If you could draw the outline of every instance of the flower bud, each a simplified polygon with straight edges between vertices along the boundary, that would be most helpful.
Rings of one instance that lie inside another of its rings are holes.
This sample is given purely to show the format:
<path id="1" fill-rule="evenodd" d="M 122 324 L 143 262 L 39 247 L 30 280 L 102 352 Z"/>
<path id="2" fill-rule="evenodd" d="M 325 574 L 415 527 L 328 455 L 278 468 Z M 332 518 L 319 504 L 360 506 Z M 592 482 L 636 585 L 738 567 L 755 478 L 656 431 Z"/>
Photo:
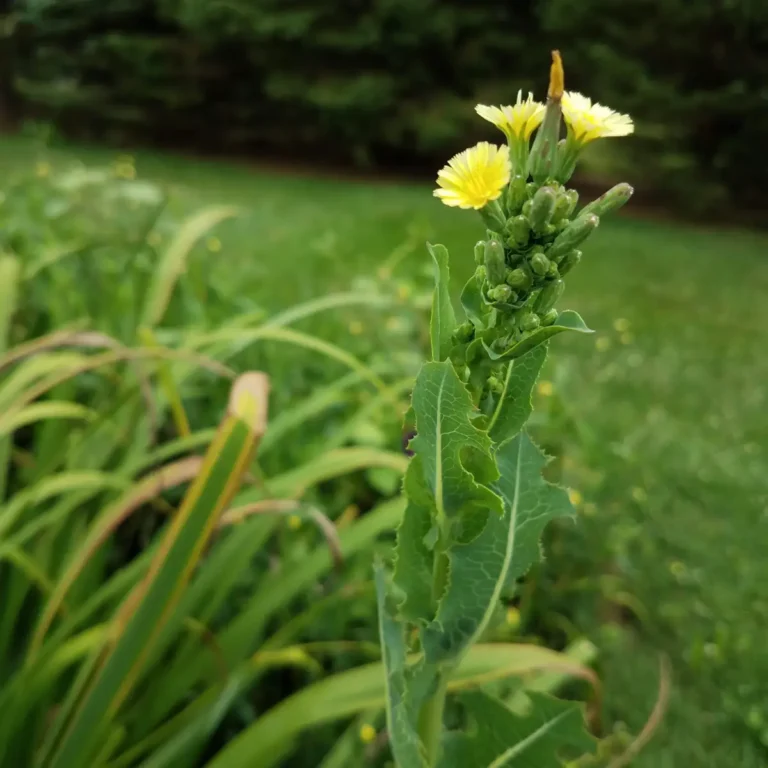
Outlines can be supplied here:
<path id="1" fill-rule="evenodd" d="M 523 204 L 528 198 L 526 190 L 526 179 L 521 175 L 516 175 L 511 181 L 507 188 L 505 194 L 506 208 L 512 216 L 518 214 Z"/>
<path id="2" fill-rule="evenodd" d="M 593 214 L 602 217 L 607 214 L 622 207 L 630 198 L 634 191 L 630 185 L 625 183 L 620 183 L 613 187 L 587 206 L 580 212 L 579 217 L 589 214 Z"/>
<path id="3" fill-rule="evenodd" d="M 504 388 L 503 382 L 493 375 L 491 375 L 487 380 L 488 389 L 495 394 L 499 394 L 503 392 Z"/>
<path id="4" fill-rule="evenodd" d="M 467 321 L 456 328 L 453 334 L 453 338 L 456 343 L 465 343 L 471 341 L 475 333 L 475 329 L 471 322 Z"/>
<path id="5" fill-rule="evenodd" d="M 542 235 L 550 224 L 555 208 L 557 198 L 555 191 L 552 187 L 544 186 L 537 191 L 532 200 L 530 216 L 531 227 L 535 233 Z"/>
<path id="6" fill-rule="evenodd" d="M 487 272 L 485 266 L 481 265 L 476 268 L 475 274 L 475 279 L 477 283 L 481 286 L 485 281 L 487 276 Z"/>
<path id="7" fill-rule="evenodd" d="M 519 215 L 508 220 L 505 229 L 508 236 L 508 241 L 511 246 L 518 247 L 522 247 L 526 246 L 529 240 L 531 231 L 531 226 L 528 220 L 525 216 Z"/>
<path id="8" fill-rule="evenodd" d="M 532 206 L 532 200 L 527 200 L 523 205 L 521 210 L 521 214 L 529 219 L 530 217 Z"/>
<path id="9" fill-rule="evenodd" d="M 528 171 L 533 178 L 534 182 L 541 183 L 554 176 L 555 169 L 558 158 L 558 144 L 561 120 L 561 100 L 563 95 L 564 79 L 562 63 L 560 55 L 557 51 L 553 51 L 553 57 L 545 116 L 534 141 L 529 158 Z"/>
<path id="10" fill-rule="evenodd" d="M 532 279 L 528 272 L 521 268 L 516 268 L 507 272 L 506 281 L 507 285 L 516 290 L 528 290 L 532 284 Z"/>
<path id="11" fill-rule="evenodd" d="M 540 321 L 542 326 L 549 326 L 553 324 L 556 320 L 558 316 L 558 312 L 556 309 L 552 308 L 542 315 L 540 315 Z"/>
<path id="12" fill-rule="evenodd" d="M 572 222 L 563 232 L 559 234 L 550 247 L 548 254 L 549 257 L 559 263 L 559 258 L 579 245 L 596 229 L 599 224 L 599 218 L 591 213 L 584 216 L 580 216 Z"/>
<path id="13" fill-rule="evenodd" d="M 539 317 L 534 314 L 530 313 L 523 316 L 520 321 L 520 327 L 525 331 L 532 331 L 539 327 L 540 323 Z"/>
<path id="14" fill-rule="evenodd" d="M 487 294 L 489 301 L 506 302 L 511 298 L 512 290 L 507 284 L 501 284 L 489 289 Z"/>
<path id="15" fill-rule="evenodd" d="M 540 314 L 545 313 L 551 309 L 561 297 L 565 287 L 565 282 L 559 279 L 548 283 L 541 289 L 534 303 L 534 311 Z"/>
<path id="16" fill-rule="evenodd" d="M 484 264 L 487 272 L 488 280 L 491 285 L 498 285 L 504 282 L 506 274 L 506 269 L 504 249 L 501 243 L 496 238 L 486 241 L 484 248 Z"/>
<path id="17" fill-rule="evenodd" d="M 549 268 L 548 268 L 546 276 L 549 278 L 556 279 L 560 277 L 560 272 L 558 266 L 555 262 L 550 262 Z"/>
<path id="18" fill-rule="evenodd" d="M 580 262 L 582 257 L 582 252 L 578 250 L 574 250 L 565 255 L 558 265 L 561 276 L 564 276 Z"/>
<path id="19" fill-rule="evenodd" d="M 474 247 L 474 258 L 476 264 L 484 264 L 485 242 L 483 241 L 478 241 Z"/>
<path id="20" fill-rule="evenodd" d="M 570 191 L 561 189 L 557 196 L 554 213 L 552 219 L 552 223 L 558 224 L 568 217 L 571 210 L 571 202 Z"/>
<path id="21" fill-rule="evenodd" d="M 534 273 L 540 276 L 546 275 L 550 265 L 549 259 L 542 253 L 534 253 L 530 259 L 530 265 Z"/>

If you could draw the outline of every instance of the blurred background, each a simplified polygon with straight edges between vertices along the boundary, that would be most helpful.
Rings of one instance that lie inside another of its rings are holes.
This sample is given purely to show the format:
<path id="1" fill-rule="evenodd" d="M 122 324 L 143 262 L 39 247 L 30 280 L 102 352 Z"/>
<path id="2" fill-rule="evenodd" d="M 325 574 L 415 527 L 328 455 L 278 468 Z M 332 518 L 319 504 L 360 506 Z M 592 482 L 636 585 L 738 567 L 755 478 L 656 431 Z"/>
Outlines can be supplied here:
<path id="1" fill-rule="evenodd" d="M 17 265 L 18 285 L 0 313 L 8 350 L 64 328 L 93 329 L 126 344 L 147 343 L 139 332 L 147 289 L 166 256 L 184 264 L 154 330 L 157 342 L 176 347 L 225 328 L 229 334 L 204 349 L 238 371 L 260 367 L 273 377 L 272 409 L 280 425 L 259 463 L 266 476 L 285 479 L 331 450 L 371 451 L 346 471 L 316 471 L 297 493 L 346 531 L 399 492 L 400 419 L 423 350 L 431 277 L 424 241 L 447 245 L 457 287 L 473 272 L 472 246 L 482 231 L 479 216 L 439 205 L 429 187 L 446 158 L 478 140 L 501 140 L 474 112 L 475 103 L 512 103 L 519 88 L 544 98 L 551 47 L 563 52 L 567 87 L 634 117 L 636 135 L 592 144 L 574 181 L 585 203 L 619 180 L 632 182 L 638 193 L 618 217 L 602 223 L 561 303 L 579 310 L 596 334 L 556 340 L 537 394 L 532 433 L 554 458 L 552 476 L 569 487 L 579 520 L 550 527 L 543 562 L 508 600 L 493 637 L 574 649 L 596 667 L 605 685 L 604 729 L 618 753 L 645 725 L 665 686 L 658 659 L 670 659 L 666 711 L 632 765 L 644 768 L 768 766 L 767 561 L 768 467 L 768 235 L 768 3 L 757 0 L 369 0 L 5 0 L 0 18 L 0 252 Z M 354 642 L 321 663 L 269 674 L 236 704 L 212 733 L 206 755 L 246 729 L 270 707 L 322 675 L 368 661 L 377 636 L 369 569 L 373 552 L 389 552 L 387 531 L 363 544 L 342 571 L 318 570 L 263 621 L 255 640 L 289 622 L 298 643 Z M 63 436 L 47 425 L 15 434 L 7 454 L 0 443 L 4 504 L 57 470 L 94 464 L 90 431 Z M 257 586 L 264 590 L 326 544 L 314 527 L 291 517 L 268 536 L 214 619 L 227 627 Z M 384 744 L 361 725 L 383 726 L 375 711 L 366 720 L 315 729 L 279 764 L 301 768 L 386 764 Z M 137 556 L 160 527 L 157 510 L 143 507 L 110 538 L 109 555 L 90 573 L 95 589 Z M 178 400 L 193 431 L 217 423 L 226 402 L 226 388 L 209 373 L 176 375 Z M 29 589 L 0 616 L 0 670 L 10 676 L 26 632 L 14 611 L 40 612 Z M 63 394 L 103 414 L 124 407 L 108 382 L 85 377 Z M 274 317 L 320 343 L 238 342 L 236 334 Z M 24 551 L 52 581 L 62 573 L 74 544 L 57 556 L 30 537 Z M 140 453 L 147 438 L 136 430 L 97 453 L 102 469 L 116 472 L 131 445 Z M 347 369 L 343 352 L 354 355 L 398 392 L 398 408 Z M 159 436 L 170 440 L 180 427 L 173 393 L 160 411 Z M 83 508 L 85 520 L 110 498 L 106 491 Z M 609 753 L 582 766 L 612 765 Z"/>

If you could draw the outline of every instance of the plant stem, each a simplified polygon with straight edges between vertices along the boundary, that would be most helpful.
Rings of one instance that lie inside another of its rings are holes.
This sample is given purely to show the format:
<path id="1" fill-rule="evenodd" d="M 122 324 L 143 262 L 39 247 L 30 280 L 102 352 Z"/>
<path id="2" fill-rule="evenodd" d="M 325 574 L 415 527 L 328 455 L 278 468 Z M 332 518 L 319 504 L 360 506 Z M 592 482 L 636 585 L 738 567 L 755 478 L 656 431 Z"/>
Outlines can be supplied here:
<path id="1" fill-rule="evenodd" d="M 419 716 L 419 734 L 427 754 L 428 765 L 432 768 L 437 765 L 440 752 L 443 723 L 443 713 L 445 704 L 447 688 L 447 677 L 443 672 L 438 673 L 437 687 L 434 694 L 423 706 Z"/>

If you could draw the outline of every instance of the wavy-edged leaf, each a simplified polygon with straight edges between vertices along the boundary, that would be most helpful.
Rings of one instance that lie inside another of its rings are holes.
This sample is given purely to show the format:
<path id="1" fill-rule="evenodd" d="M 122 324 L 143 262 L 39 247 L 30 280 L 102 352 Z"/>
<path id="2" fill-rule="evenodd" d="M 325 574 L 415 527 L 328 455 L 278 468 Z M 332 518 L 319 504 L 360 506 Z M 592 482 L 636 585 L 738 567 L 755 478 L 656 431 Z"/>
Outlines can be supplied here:
<path id="1" fill-rule="evenodd" d="M 416 423 L 416 436 L 411 443 L 411 448 L 422 462 L 425 480 L 434 498 L 438 527 L 458 524 L 458 536 L 464 540 L 479 533 L 489 511 L 501 518 L 503 506 L 498 496 L 484 485 L 498 478 L 498 471 L 491 455 L 491 441 L 487 433 L 476 428 L 470 421 L 475 409 L 469 394 L 449 362 L 432 362 L 424 365 L 418 375 L 413 394 L 413 407 Z M 471 466 L 472 472 L 466 467 L 465 463 Z"/>
<path id="2" fill-rule="evenodd" d="M 505 585 L 519 578 L 539 556 L 539 538 L 547 522 L 559 516 L 571 514 L 572 508 L 564 490 L 548 484 L 540 474 L 547 460 L 523 431 L 502 445 L 496 454 L 500 477 L 492 485 L 505 502 L 503 516 L 489 515 L 485 528 L 477 538 L 467 544 L 457 543 L 447 552 L 450 562 L 449 583 L 440 603 L 435 620 L 424 630 L 423 641 L 427 661 L 434 663 L 457 659 L 480 637 L 495 609 Z"/>
<path id="3" fill-rule="evenodd" d="M 404 598 L 400 607 L 400 615 L 409 621 L 427 623 L 434 615 L 434 604 L 432 590 L 433 551 L 427 544 L 428 535 L 433 528 L 436 515 L 434 498 L 425 482 L 421 458 L 414 455 L 406 472 L 404 483 L 404 491 L 407 502 L 403 518 L 397 530 L 397 541 L 393 579 Z"/>
<path id="4" fill-rule="evenodd" d="M 581 704 L 562 701 L 537 693 L 528 693 L 528 711 L 523 714 L 515 714 L 501 702 L 481 691 L 462 694 L 460 699 L 470 723 L 464 732 L 449 732 L 444 738 L 444 753 L 440 768 L 561 768 L 562 762 L 559 756 L 565 747 L 584 753 L 593 752 L 596 743 L 586 730 Z"/>
<path id="5" fill-rule="evenodd" d="M 485 316 L 488 312 L 488 309 L 482 298 L 481 289 L 474 275 L 467 282 L 462 291 L 460 299 L 466 315 L 478 331 L 486 330 Z"/>
<path id="6" fill-rule="evenodd" d="M 548 347 L 547 343 L 542 343 L 517 359 L 509 362 L 502 390 L 488 428 L 491 438 L 497 444 L 517 434 L 527 422 L 532 410 L 531 397 L 533 389 L 547 355 Z"/>
<path id="7" fill-rule="evenodd" d="M 433 361 L 441 361 L 448 358 L 452 344 L 452 335 L 456 325 L 456 320 L 449 289 L 449 254 L 444 245 L 433 245 L 428 243 L 427 247 L 434 263 L 435 285 L 432 302 L 430 325 L 431 352 Z"/>
<path id="8" fill-rule="evenodd" d="M 383 663 L 377 662 L 334 675 L 304 688 L 272 708 L 232 740 L 207 764 L 205 768 L 272 768 L 280 763 L 291 744 L 304 729 L 350 716 L 363 710 L 385 706 L 385 681 Z M 449 691 L 461 690 L 541 670 L 551 671 L 557 669 L 570 672 L 576 676 L 591 678 L 593 674 L 558 652 L 537 646 L 508 644 L 476 644 L 467 654 L 450 679 L 448 686 Z"/>
<path id="9" fill-rule="evenodd" d="M 379 562 L 374 569 L 378 603 L 380 636 L 384 668 L 387 723 L 391 749 L 398 765 L 416 768 L 429 768 L 426 751 L 418 733 L 418 716 L 421 702 L 414 701 L 414 682 L 407 658 L 407 649 L 404 634 L 404 625 L 397 620 L 388 588 L 384 567 Z"/>

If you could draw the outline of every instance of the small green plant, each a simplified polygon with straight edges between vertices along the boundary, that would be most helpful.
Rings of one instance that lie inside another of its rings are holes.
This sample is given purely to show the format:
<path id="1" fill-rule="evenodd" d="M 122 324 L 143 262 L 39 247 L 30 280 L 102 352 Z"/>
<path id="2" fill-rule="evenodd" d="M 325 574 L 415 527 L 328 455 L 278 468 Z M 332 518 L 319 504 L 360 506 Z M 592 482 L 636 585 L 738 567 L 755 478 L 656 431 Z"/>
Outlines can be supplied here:
<path id="1" fill-rule="evenodd" d="M 430 328 L 432 360 L 423 365 L 417 377 L 408 422 L 415 435 L 404 485 L 407 506 L 398 534 L 392 578 L 381 564 L 376 569 L 381 641 L 386 670 L 388 728 L 393 755 L 400 768 L 499 768 L 503 766 L 555 766 L 566 749 L 577 755 L 594 750 L 578 705 L 531 693 L 522 712 L 483 692 L 464 693 L 446 710 L 446 693 L 467 655 L 487 631 L 501 599 L 539 558 L 541 533 L 549 520 L 573 514 L 567 492 L 542 479 L 547 459 L 523 429 L 531 411 L 531 392 L 547 354 L 548 339 L 565 331 L 590 332 L 577 312 L 556 310 L 566 276 L 581 260 L 580 246 L 598 226 L 600 218 L 625 203 L 633 192 L 627 183 L 619 185 L 577 212 L 578 193 L 566 187 L 583 147 L 596 138 L 631 134 L 632 121 L 576 93 L 565 93 L 561 59 L 555 51 L 546 106 L 529 97 L 505 108 L 478 106 L 476 112 L 506 133 L 508 147 L 482 143 L 456 156 L 440 171 L 435 195 L 448 205 L 479 211 L 487 227 L 486 237 L 475 246 L 476 271 L 460 294 L 466 320 L 458 323 L 449 290 L 448 252 L 442 245 L 429 246 L 436 277 Z M 566 138 L 560 139 L 561 119 L 568 125 Z"/>

